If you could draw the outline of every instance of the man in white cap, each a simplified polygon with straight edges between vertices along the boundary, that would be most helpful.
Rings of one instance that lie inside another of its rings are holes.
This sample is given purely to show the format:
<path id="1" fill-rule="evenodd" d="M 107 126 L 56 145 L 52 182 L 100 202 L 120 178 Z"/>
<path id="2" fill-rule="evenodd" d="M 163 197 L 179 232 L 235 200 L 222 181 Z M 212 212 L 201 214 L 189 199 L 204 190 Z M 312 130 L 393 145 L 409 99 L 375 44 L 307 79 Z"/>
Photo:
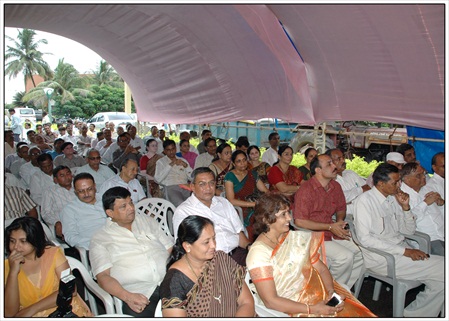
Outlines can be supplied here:
<path id="1" fill-rule="evenodd" d="M 400 171 L 406 162 L 402 154 L 398 152 L 391 152 L 387 154 L 386 158 L 386 162 L 397 167 Z M 373 173 L 371 173 L 366 180 L 366 184 L 370 186 L 372 188 L 374 185 L 372 175 L 373 177 Z"/>

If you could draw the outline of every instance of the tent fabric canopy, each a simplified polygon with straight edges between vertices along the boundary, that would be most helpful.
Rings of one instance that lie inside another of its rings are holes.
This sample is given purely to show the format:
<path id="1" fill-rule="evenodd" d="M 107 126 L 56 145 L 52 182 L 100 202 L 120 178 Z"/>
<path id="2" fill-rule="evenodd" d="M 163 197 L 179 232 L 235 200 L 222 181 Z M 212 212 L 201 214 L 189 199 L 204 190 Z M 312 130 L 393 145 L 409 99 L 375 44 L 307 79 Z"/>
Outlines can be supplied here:
<path id="1" fill-rule="evenodd" d="M 200 4 L 190 5 L 71 4 L 58 5 L 4 4 L 5 26 L 41 30 L 73 39 L 94 50 L 112 65 L 131 88 L 139 119 L 145 121 L 172 123 L 206 123 L 247 119 L 276 118 L 311 125 L 322 121 L 341 120 L 364 120 L 402 124 L 440 130 L 444 129 L 444 102 L 445 69 L 444 43 L 445 9 L 444 4 L 315 5 L 311 4 L 265 5 Z M 290 37 L 283 31 L 282 24 Z"/>

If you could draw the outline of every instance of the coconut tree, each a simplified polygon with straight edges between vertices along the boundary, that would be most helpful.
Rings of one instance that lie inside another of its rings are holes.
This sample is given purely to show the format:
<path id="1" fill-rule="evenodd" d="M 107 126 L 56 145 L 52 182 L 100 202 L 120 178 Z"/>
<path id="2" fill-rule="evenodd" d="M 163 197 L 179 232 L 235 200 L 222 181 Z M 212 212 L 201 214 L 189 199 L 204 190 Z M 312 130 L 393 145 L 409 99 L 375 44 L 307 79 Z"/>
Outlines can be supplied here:
<path id="1" fill-rule="evenodd" d="M 94 74 L 91 78 L 91 84 L 100 86 L 104 85 L 108 85 L 112 87 L 123 87 L 123 81 L 117 73 L 112 66 L 111 67 L 107 61 L 101 60 L 96 70 L 90 70 Z"/>
<path id="2" fill-rule="evenodd" d="M 52 96 L 57 96 L 61 104 L 64 104 L 75 99 L 73 94 L 78 93 L 82 96 L 86 97 L 90 92 L 86 87 L 88 82 L 86 78 L 81 77 L 75 67 L 71 64 L 64 62 L 64 59 L 60 59 L 56 68 L 53 79 L 42 82 L 25 95 L 22 100 L 25 102 L 31 102 L 37 106 L 46 106 L 48 102 L 48 98 L 44 92 L 44 88 L 51 88 L 54 90 Z"/>
<path id="3" fill-rule="evenodd" d="M 13 42 L 14 46 L 8 45 L 5 54 L 5 74 L 9 76 L 9 79 L 16 78 L 19 73 L 23 73 L 25 86 L 26 86 L 27 79 L 31 79 L 34 87 L 36 87 L 36 85 L 32 75 L 38 74 L 45 79 L 50 79 L 52 76 L 52 71 L 47 62 L 43 59 L 43 55 L 48 53 L 43 53 L 38 50 L 39 45 L 48 43 L 46 39 L 40 39 L 35 42 L 36 31 L 29 29 L 18 29 L 18 35 L 16 40 L 9 36 L 5 36 L 9 41 Z"/>

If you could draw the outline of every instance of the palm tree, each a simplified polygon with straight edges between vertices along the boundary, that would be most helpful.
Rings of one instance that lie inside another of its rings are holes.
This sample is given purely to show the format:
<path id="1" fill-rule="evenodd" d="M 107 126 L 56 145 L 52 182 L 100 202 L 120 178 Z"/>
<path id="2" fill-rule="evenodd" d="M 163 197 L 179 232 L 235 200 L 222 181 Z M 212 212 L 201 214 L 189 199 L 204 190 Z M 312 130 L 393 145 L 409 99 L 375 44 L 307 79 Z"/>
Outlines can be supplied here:
<path id="1" fill-rule="evenodd" d="M 24 82 L 26 87 L 27 79 L 31 79 L 34 87 L 36 86 L 33 76 L 34 74 L 38 74 L 45 79 L 48 79 L 52 77 L 52 71 L 48 64 L 43 58 L 44 53 L 40 52 L 38 49 L 39 45 L 48 43 L 46 39 L 41 39 L 35 42 L 34 39 L 36 32 L 30 29 L 18 29 L 18 35 L 17 37 L 18 41 L 9 36 L 5 36 L 6 38 L 14 43 L 14 47 L 8 45 L 5 56 L 5 74 L 9 75 L 9 79 L 14 78 L 21 72 L 24 74 Z"/>
<path id="2" fill-rule="evenodd" d="M 112 66 L 111 67 L 107 61 L 101 60 L 97 70 L 91 70 L 93 76 L 91 79 L 91 84 L 100 86 L 104 85 L 108 85 L 112 87 L 123 87 L 123 81 L 119 75 L 116 72 Z"/>
<path id="3" fill-rule="evenodd" d="M 12 105 L 15 107 L 23 107 L 24 103 L 23 100 L 22 100 L 25 94 L 25 92 L 24 91 L 20 91 L 16 93 L 13 98 Z"/>
<path id="4" fill-rule="evenodd" d="M 57 66 L 52 80 L 42 82 L 34 88 L 29 91 L 22 99 L 25 102 L 31 102 L 35 105 L 40 106 L 47 106 L 48 100 L 43 88 L 53 88 L 54 90 L 53 95 L 58 95 L 61 104 L 64 104 L 75 99 L 73 93 L 79 93 L 85 97 L 91 92 L 85 88 L 88 82 L 86 78 L 80 77 L 79 73 L 73 65 L 64 62 L 64 59 L 60 59 Z"/>

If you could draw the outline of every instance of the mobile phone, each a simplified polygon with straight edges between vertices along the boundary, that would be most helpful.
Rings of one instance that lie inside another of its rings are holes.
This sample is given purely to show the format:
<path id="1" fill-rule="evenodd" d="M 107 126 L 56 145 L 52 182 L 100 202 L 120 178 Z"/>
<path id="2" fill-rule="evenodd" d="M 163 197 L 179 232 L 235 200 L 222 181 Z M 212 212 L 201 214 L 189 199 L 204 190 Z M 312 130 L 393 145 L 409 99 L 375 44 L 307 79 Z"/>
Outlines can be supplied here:
<path id="1" fill-rule="evenodd" d="M 349 224 L 346 224 L 344 228 L 345 230 L 349 230 L 350 229 Z"/>
<path id="2" fill-rule="evenodd" d="M 332 297 L 331 298 L 326 304 L 326 305 L 334 307 L 341 303 L 342 302 L 341 298 L 337 293 L 333 293 Z"/>

